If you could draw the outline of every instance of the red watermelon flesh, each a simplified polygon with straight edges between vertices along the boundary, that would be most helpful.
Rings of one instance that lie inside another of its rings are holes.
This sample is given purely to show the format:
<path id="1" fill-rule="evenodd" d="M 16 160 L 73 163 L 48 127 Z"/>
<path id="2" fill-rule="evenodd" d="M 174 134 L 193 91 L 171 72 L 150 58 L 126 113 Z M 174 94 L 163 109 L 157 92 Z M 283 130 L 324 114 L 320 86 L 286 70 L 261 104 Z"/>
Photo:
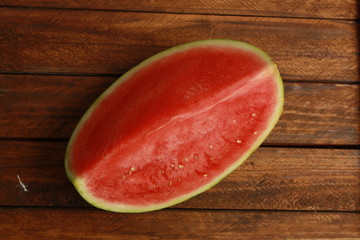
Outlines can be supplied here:
<path id="1" fill-rule="evenodd" d="M 100 96 L 83 117 L 74 132 L 69 143 L 65 159 L 67 175 L 81 195 L 90 203 L 99 208 L 120 212 L 141 212 L 155 210 L 176 204 L 209 189 L 237 167 L 260 145 L 276 123 L 281 113 L 283 104 L 283 88 L 282 81 L 275 65 L 264 52 L 246 43 L 228 40 L 205 40 L 178 46 L 153 56 L 125 74 Z"/>

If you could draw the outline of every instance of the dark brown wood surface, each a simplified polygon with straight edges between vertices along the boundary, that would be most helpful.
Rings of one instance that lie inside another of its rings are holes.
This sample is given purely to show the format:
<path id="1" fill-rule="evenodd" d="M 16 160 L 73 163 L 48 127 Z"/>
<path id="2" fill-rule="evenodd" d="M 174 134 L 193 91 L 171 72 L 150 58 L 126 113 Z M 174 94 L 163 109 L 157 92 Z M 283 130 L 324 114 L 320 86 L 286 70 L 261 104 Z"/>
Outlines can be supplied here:
<path id="1" fill-rule="evenodd" d="M 342 20 L 278 18 L 183 14 L 146 13 L 136 12 L 65 10 L 21 8 L 0 8 L 0 30 L 2 34 L 0 38 L 0 72 L 25 73 L 78 74 L 113 74 L 118 75 L 150 56 L 172 46 L 195 40 L 214 38 L 228 38 L 240 40 L 256 45 L 267 52 L 278 65 L 282 75 L 285 79 L 292 80 L 351 82 L 359 81 L 356 36 L 358 22 Z"/>
<path id="2" fill-rule="evenodd" d="M 219 0 L 215 1 L 209 0 L 194 0 L 190 1 L 184 0 L 171 1 L 165 0 L 150 0 L 146 1 L 140 0 L 110 0 L 106 1 L 70 0 L 55 1 L 45 0 L 24 0 L 20 1 L 8 0 L 0 0 L 0 4 L 7 6 L 30 7 L 60 8 L 67 9 L 80 9 L 107 10 L 130 11 L 155 12 L 184 13 L 212 14 L 227 15 L 265 16 L 286 17 L 326 18 L 343 19 L 356 19 L 356 13 L 357 5 L 356 0 L 323 0 L 319 1 L 311 0 L 304 1 L 292 0 L 271 0 L 273 1 L 265 0 L 252 1 L 250 0 Z"/>
<path id="3" fill-rule="evenodd" d="M 358 191 L 360 184 L 360 154 L 358 150 L 344 149 L 325 149 L 262 147 L 257 151 L 240 167 L 212 189 L 190 200 L 173 207 L 176 208 L 190 208 L 225 209 L 292 210 L 345 211 L 360 211 L 360 195 Z M 37 206 L 90 207 L 76 192 L 66 177 L 63 167 L 63 161 L 66 143 L 48 142 L 2 141 L 0 147 L 6 165 L 1 166 L 0 171 L 3 181 L 0 187 L 0 205 L 9 206 Z M 25 185 L 28 191 L 24 191 L 19 182 L 18 176 Z"/>
<path id="4" fill-rule="evenodd" d="M 0 74 L 0 85 L 4 86 L 0 96 L 1 107 L 0 122 L 4 127 L 0 129 L 0 137 L 27 138 L 69 138 L 75 126 L 86 110 L 95 100 L 117 77 L 110 77 L 33 75 L 10 75 Z M 320 144 L 353 145 L 360 144 L 359 133 L 359 124 L 360 118 L 358 106 L 360 90 L 359 85 L 355 84 L 305 83 L 285 82 L 285 103 L 283 115 L 272 133 L 266 141 L 266 144 L 289 144 L 293 145 Z"/>
<path id="5" fill-rule="evenodd" d="M 29 239 L 45 240 L 52 239 L 78 239 L 79 235 L 83 239 L 141 239 L 202 239 L 308 239 L 310 235 L 315 239 L 358 239 L 360 215 L 356 213 L 318 212 L 284 212 L 250 211 L 202 210 L 165 210 L 151 213 L 133 214 L 119 214 L 92 210 L 74 209 L 2 208 L 0 212 L 0 223 L 2 227 L 2 239 L 14 239 L 18 240 Z"/>
<path id="6" fill-rule="evenodd" d="M 360 239 L 360 49 L 359 2 L 355 0 L 288 1 L 272 0 L 247 1 L 221 0 L 168 1 L 162 0 L 138 1 L 104 1 L 66 0 L 58 1 L 0 0 L 0 239 L 223 239 Z M 150 56 L 172 46 L 190 41 L 211 38 L 229 38 L 249 42 L 265 50 L 277 64 L 285 82 L 285 105 L 283 114 L 274 130 L 261 147 L 241 166 L 213 188 L 185 202 L 164 210 L 139 214 L 119 214 L 96 209 L 84 201 L 66 178 L 63 160 L 67 142 L 77 122 L 94 100 L 123 73 Z"/>

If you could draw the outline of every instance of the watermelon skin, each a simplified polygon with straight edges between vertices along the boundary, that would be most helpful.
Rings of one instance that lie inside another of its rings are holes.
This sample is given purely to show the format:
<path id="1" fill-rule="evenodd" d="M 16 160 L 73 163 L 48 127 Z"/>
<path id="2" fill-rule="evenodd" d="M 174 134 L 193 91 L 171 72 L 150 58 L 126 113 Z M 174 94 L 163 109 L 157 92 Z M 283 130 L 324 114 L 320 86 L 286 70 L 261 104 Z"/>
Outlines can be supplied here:
<path id="1" fill-rule="evenodd" d="M 277 122 L 283 109 L 284 96 L 282 80 L 276 66 L 267 54 L 252 45 L 234 40 L 216 39 L 199 41 L 185 44 L 168 49 L 146 60 L 123 75 L 98 98 L 88 110 L 78 124 L 69 142 L 65 157 L 65 168 L 68 177 L 82 197 L 91 204 L 101 209 L 118 212 L 147 212 L 175 205 L 211 188 L 244 162 L 263 142 Z"/>

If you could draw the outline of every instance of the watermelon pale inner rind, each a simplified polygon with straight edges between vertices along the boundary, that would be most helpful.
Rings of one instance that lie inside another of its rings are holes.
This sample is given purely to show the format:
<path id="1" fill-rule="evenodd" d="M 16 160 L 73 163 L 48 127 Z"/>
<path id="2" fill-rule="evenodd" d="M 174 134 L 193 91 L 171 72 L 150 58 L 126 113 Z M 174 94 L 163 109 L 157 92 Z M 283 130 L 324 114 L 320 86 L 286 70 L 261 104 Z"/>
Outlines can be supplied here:
<path id="1" fill-rule="evenodd" d="M 234 170 L 255 151 L 268 135 L 278 120 L 282 111 L 284 94 L 282 81 L 276 66 L 264 52 L 253 46 L 242 42 L 230 40 L 204 40 L 173 47 L 146 60 L 126 73 L 101 95 L 88 110 L 78 124 L 68 144 L 65 160 L 65 166 L 67 175 L 83 198 L 91 204 L 102 209 L 118 212 L 144 212 L 160 209 L 177 204 L 209 189 Z"/>

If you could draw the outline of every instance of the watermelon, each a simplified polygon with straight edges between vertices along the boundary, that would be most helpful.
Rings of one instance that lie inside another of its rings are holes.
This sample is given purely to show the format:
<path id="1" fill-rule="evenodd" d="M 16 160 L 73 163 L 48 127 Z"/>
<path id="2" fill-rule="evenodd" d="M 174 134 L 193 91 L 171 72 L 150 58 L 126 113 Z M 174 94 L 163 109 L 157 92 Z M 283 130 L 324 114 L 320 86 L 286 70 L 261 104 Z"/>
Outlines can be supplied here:
<path id="1" fill-rule="evenodd" d="M 96 207 L 114 212 L 146 212 L 171 206 L 186 200 L 212 187 L 240 165 L 265 139 L 279 119 L 283 106 L 283 84 L 276 66 L 265 52 L 249 44 L 233 40 L 218 39 L 192 42 L 171 48 L 145 60 L 118 79 L 95 101 L 82 118 L 73 133 L 66 150 L 65 165 L 67 176 L 84 199 Z"/>

